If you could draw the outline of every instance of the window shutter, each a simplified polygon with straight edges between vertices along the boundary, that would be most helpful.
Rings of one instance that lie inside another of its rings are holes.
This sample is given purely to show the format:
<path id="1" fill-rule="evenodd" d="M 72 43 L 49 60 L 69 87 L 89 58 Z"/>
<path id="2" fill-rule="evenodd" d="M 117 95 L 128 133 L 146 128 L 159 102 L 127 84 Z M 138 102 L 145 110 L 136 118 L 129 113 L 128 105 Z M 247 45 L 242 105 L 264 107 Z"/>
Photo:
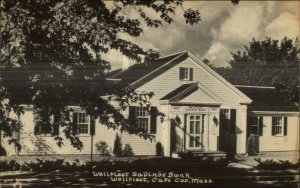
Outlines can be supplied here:
<path id="1" fill-rule="evenodd" d="M 275 134 L 275 129 L 274 122 L 274 118 L 272 118 L 272 136 L 276 135 Z"/>
<path id="2" fill-rule="evenodd" d="M 247 136 L 247 139 L 249 137 L 250 133 L 250 126 L 251 122 L 250 124 L 251 118 L 251 116 L 247 116 L 247 134 L 246 132 Z"/>
<path id="3" fill-rule="evenodd" d="M 259 118 L 259 135 L 262 136 L 263 136 L 263 118 L 261 115 Z"/>
<path id="4" fill-rule="evenodd" d="M 74 125 L 73 130 L 76 135 L 78 132 L 78 113 L 73 113 L 72 121 L 73 119 L 72 123 L 73 121 L 73 127 Z"/>
<path id="5" fill-rule="evenodd" d="M 71 112 L 67 111 L 66 113 L 65 111 L 65 120 L 67 121 L 71 121 L 70 116 Z"/>
<path id="6" fill-rule="evenodd" d="M 185 68 L 181 67 L 179 69 L 179 79 L 182 80 L 184 79 L 184 69 Z"/>
<path id="7" fill-rule="evenodd" d="M 235 134 L 236 130 L 236 109 L 231 109 L 230 112 L 230 133 Z"/>
<path id="8" fill-rule="evenodd" d="M 151 107 L 150 112 L 150 117 L 151 115 L 150 120 L 150 134 L 156 134 L 157 130 L 157 107 Z"/>
<path id="9" fill-rule="evenodd" d="M 193 79 L 193 68 L 190 68 L 189 71 L 190 76 L 189 74 L 190 81 L 194 80 Z"/>
<path id="10" fill-rule="evenodd" d="M 284 117 L 284 136 L 287 136 L 287 117 Z"/>
<path id="11" fill-rule="evenodd" d="M 53 130 L 52 134 L 55 135 L 59 135 L 59 122 L 60 116 L 59 112 L 58 112 L 54 114 L 53 121 Z"/>
<path id="12" fill-rule="evenodd" d="M 136 120 L 135 122 L 136 116 L 136 107 L 134 106 L 129 106 L 129 117 L 130 123 L 133 123 L 130 125 L 128 125 L 132 127 L 133 125 L 134 127 Z M 132 129 L 129 129 L 129 133 L 131 134 L 134 133 Z"/>
<path id="13" fill-rule="evenodd" d="M 95 135 L 95 117 L 91 115 L 90 118 L 90 135 Z"/>

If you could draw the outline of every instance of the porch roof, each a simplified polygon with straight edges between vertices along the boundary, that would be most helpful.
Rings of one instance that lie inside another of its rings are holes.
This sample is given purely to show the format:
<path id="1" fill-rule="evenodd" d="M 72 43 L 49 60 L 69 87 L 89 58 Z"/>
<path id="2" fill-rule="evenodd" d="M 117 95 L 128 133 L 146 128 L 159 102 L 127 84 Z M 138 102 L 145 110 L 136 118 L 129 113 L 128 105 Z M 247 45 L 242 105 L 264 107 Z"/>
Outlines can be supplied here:
<path id="1" fill-rule="evenodd" d="M 196 86 L 198 85 L 195 83 L 190 83 L 188 84 L 184 84 L 172 91 L 160 99 L 163 100 L 170 100 L 174 98 L 181 93 L 187 91 L 185 94 L 187 95 L 193 92 L 199 88 L 195 87 Z"/>
<path id="2" fill-rule="evenodd" d="M 238 89 L 252 99 L 252 103 L 248 105 L 248 110 L 253 111 L 271 111 L 290 112 L 299 112 L 299 108 L 293 103 L 289 101 L 285 94 L 281 92 L 274 87 L 270 87 L 250 86 L 236 86 L 237 90 Z"/>
<path id="3" fill-rule="evenodd" d="M 204 104 L 219 105 L 223 103 L 223 101 L 217 96 L 206 88 L 201 84 L 199 82 L 195 82 L 195 83 L 184 84 L 180 86 L 163 97 L 159 100 L 167 101 L 171 103 L 175 103 Z"/>

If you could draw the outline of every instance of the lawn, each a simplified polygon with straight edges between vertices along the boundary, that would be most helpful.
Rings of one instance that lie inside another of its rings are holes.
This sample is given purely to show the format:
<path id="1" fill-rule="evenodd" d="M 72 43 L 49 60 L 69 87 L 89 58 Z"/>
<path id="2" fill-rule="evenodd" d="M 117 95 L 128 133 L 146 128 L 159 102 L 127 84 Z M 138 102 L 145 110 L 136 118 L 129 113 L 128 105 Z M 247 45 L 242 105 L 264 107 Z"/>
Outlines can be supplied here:
<path id="1" fill-rule="evenodd" d="M 13 161 L 1 162 L 2 172 L 1 182 L 1 187 L 8 187 L 22 185 L 22 187 L 95 187 L 99 186 L 122 187 L 126 186 L 161 187 L 172 187 L 176 186 L 191 187 L 287 187 L 296 187 L 299 180 L 299 170 L 297 165 L 289 165 L 289 163 L 277 164 L 278 168 L 276 170 L 268 168 L 269 161 L 263 165 L 263 170 L 257 167 L 251 168 L 240 168 L 228 163 L 227 159 L 219 159 L 207 158 L 183 160 L 167 158 L 142 158 L 138 159 L 126 158 L 106 158 L 105 160 L 94 162 L 82 162 L 78 160 L 72 161 L 66 161 L 62 159 L 39 159 L 35 161 L 25 162 L 21 164 Z"/>

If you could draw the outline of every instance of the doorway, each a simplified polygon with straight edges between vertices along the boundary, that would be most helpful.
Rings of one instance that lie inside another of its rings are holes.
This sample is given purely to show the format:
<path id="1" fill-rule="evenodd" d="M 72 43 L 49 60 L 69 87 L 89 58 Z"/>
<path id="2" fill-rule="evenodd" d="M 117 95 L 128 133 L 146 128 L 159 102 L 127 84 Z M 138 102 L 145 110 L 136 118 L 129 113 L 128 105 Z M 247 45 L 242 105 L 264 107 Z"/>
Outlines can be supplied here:
<path id="1" fill-rule="evenodd" d="M 187 134 L 186 141 L 186 147 L 187 149 L 196 150 L 203 150 L 205 149 L 204 144 L 204 131 L 205 123 L 204 119 L 205 115 L 203 114 L 198 114 L 196 115 L 187 115 L 187 122 L 186 120 L 187 125 L 186 134 Z"/>

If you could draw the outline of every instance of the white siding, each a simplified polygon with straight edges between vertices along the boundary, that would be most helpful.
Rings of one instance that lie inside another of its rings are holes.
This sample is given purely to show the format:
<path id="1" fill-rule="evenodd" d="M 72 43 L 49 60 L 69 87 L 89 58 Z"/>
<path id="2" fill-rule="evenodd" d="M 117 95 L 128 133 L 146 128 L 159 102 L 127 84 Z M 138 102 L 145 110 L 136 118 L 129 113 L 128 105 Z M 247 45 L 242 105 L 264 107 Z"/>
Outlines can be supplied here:
<path id="1" fill-rule="evenodd" d="M 247 112 L 244 105 L 240 105 L 241 97 L 236 93 L 230 89 L 223 83 L 196 63 L 190 58 L 188 58 L 182 62 L 181 62 L 160 75 L 141 86 L 136 90 L 141 91 L 153 91 L 155 95 L 151 100 L 152 104 L 159 105 L 159 100 L 164 96 L 169 93 L 183 84 L 198 82 L 200 83 L 210 91 L 220 98 L 223 102 L 223 106 L 231 108 L 235 108 L 237 111 L 237 125 L 239 130 L 237 137 L 237 153 L 246 153 L 246 122 Z M 186 67 L 193 68 L 193 81 L 185 81 L 179 80 L 179 67 Z M 209 146 L 211 150 L 215 150 L 217 147 L 217 136 L 213 139 L 214 136 L 212 136 L 212 141 Z M 197 100 L 198 91 L 190 95 L 186 101 L 190 100 Z M 204 93 L 200 94 L 200 98 L 199 102 L 204 102 L 202 99 Z M 206 102 L 212 102 L 212 100 L 207 100 Z M 229 141 L 229 144 L 232 144 L 232 141 Z M 165 147 L 170 147 L 170 144 Z M 207 99 L 207 96 L 204 97 Z"/>
<path id="2" fill-rule="evenodd" d="M 188 83 L 199 82 L 203 85 L 213 93 L 218 96 L 223 100 L 225 104 L 239 104 L 240 99 L 241 99 L 239 95 L 229 89 L 226 85 L 222 83 L 209 73 L 197 64 L 190 58 L 189 58 L 184 61 L 176 65 L 160 75 L 146 83 L 137 89 L 139 91 L 152 91 L 156 94 L 152 99 L 153 102 L 157 103 L 161 98 L 167 94 L 180 86 L 180 85 Z M 179 67 L 188 67 L 193 68 L 193 81 L 185 81 L 179 80 Z"/>
<path id="3" fill-rule="evenodd" d="M 260 152 L 267 151 L 288 151 L 299 150 L 299 120 L 297 116 L 288 116 L 287 136 L 272 136 L 272 116 L 263 116 L 263 126 L 264 124 L 263 132 L 263 136 L 260 136 L 259 140 L 260 144 L 259 148 Z"/>

